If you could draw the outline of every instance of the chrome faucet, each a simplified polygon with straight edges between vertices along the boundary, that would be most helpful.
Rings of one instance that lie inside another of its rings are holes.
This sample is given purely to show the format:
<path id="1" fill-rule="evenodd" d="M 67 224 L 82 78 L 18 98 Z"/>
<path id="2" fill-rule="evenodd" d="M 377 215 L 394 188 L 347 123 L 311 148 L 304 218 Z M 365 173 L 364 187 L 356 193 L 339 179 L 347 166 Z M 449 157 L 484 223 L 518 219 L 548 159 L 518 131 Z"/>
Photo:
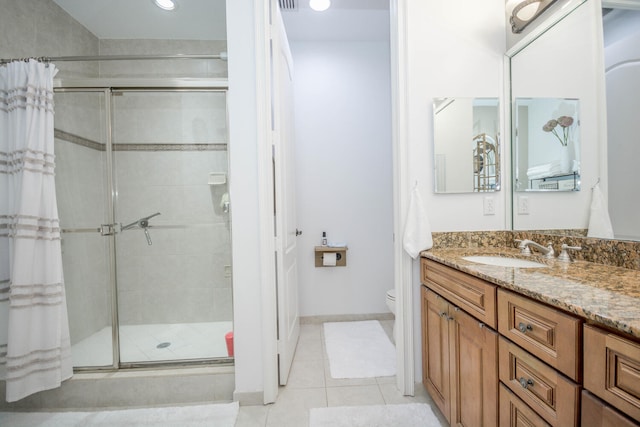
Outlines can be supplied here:
<path id="1" fill-rule="evenodd" d="M 553 259 L 555 253 L 552 245 L 550 241 L 546 247 L 535 242 L 531 240 L 525 239 L 523 240 L 517 239 L 514 240 L 519 243 L 518 247 L 523 255 L 532 255 L 531 246 L 543 254 L 545 258 Z"/>
<path id="2" fill-rule="evenodd" d="M 567 262 L 571 262 L 573 261 L 568 251 L 578 251 L 582 250 L 582 247 L 578 246 L 570 246 L 566 244 L 562 244 L 561 249 L 562 249 L 560 255 L 558 256 L 558 260 L 560 261 Z"/>

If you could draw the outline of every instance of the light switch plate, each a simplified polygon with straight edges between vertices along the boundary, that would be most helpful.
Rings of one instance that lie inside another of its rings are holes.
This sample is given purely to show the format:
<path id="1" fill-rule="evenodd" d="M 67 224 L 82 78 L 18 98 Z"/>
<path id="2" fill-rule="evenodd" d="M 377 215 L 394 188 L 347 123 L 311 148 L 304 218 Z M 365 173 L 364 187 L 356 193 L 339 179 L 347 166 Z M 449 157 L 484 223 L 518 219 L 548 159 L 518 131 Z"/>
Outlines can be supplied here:
<path id="1" fill-rule="evenodd" d="M 518 199 L 518 214 L 521 215 L 528 215 L 529 213 L 529 201 L 527 196 L 519 196 Z"/>

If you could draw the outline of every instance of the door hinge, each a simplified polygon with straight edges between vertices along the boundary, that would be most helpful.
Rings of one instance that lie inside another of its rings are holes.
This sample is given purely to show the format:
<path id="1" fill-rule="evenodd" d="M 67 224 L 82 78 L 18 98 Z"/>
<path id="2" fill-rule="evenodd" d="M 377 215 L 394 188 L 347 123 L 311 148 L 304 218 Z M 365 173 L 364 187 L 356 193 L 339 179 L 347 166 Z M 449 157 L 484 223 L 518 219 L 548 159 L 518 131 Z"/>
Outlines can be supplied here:
<path id="1" fill-rule="evenodd" d="M 115 235 L 116 231 L 115 228 L 115 224 L 102 224 L 99 228 L 98 230 L 102 236 L 106 236 Z"/>

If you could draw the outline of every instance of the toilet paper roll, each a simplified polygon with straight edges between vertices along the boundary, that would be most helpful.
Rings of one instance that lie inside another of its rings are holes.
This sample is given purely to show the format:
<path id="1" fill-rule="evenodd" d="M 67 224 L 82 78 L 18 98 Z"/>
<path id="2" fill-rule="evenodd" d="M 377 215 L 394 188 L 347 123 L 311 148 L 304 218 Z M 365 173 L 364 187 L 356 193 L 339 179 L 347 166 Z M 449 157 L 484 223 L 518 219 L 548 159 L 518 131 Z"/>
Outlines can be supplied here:
<path id="1" fill-rule="evenodd" d="M 336 266 L 337 254 L 335 253 L 325 252 L 323 255 L 323 266 Z"/>

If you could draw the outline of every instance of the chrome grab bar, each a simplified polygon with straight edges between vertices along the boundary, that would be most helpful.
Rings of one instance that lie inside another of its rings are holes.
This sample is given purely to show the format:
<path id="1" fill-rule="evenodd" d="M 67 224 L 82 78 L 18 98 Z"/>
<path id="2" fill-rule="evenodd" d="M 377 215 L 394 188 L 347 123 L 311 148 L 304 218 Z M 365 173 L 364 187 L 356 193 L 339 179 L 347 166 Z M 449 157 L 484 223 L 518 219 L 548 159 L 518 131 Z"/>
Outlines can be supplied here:
<path id="1" fill-rule="evenodd" d="M 152 241 L 148 230 L 149 224 L 149 220 L 154 217 L 160 215 L 160 212 L 158 212 L 153 214 L 146 217 L 141 218 L 127 225 L 121 227 L 121 231 L 123 231 L 134 227 L 143 228 L 144 232 L 148 245 L 152 245 Z"/>
<path id="2" fill-rule="evenodd" d="M 121 231 L 122 231 L 133 228 L 133 227 L 137 227 L 146 229 L 149 225 L 149 219 L 162 214 L 159 212 L 153 214 L 146 217 L 141 218 L 131 223 L 121 227 Z"/>

